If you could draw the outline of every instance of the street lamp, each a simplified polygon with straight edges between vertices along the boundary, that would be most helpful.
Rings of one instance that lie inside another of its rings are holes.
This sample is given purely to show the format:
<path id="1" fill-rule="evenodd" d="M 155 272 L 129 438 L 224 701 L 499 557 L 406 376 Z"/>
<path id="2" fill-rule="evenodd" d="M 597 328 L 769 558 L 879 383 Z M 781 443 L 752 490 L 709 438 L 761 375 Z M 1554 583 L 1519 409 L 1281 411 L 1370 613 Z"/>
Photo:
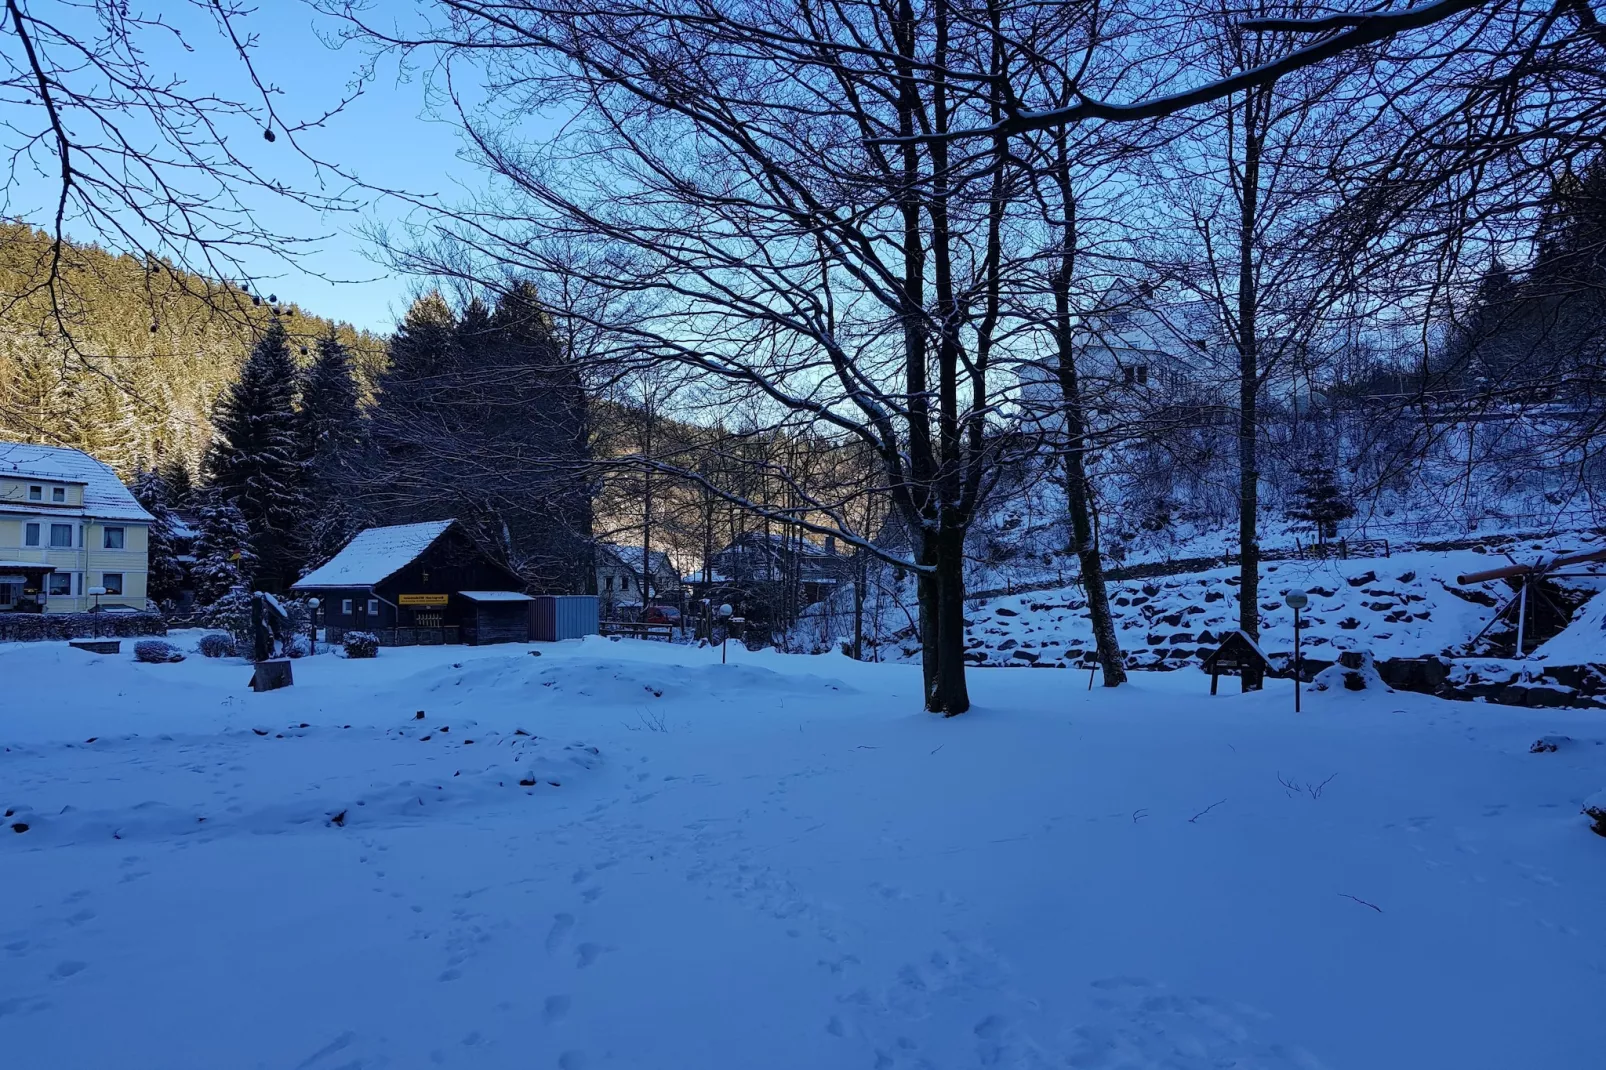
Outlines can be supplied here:
<path id="1" fill-rule="evenodd" d="M 317 622 L 317 611 L 321 604 L 320 598 L 314 597 L 308 600 L 310 623 L 310 654 L 316 655 Z"/>
<path id="2" fill-rule="evenodd" d="M 1294 670 L 1295 692 L 1295 713 L 1301 712 L 1301 644 L 1300 640 L 1301 620 L 1300 611 L 1307 605 L 1309 600 L 1306 592 L 1297 589 L 1286 593 L 1283 602 L 1293 610 L 1294 616 Z"/>
<path id="3" fill-rule="evenodd" d="M 99 610 L 99 597 L 107 593 L 105 586 L 94 586 L 89 588 L 87 593 L 95 598 L 95 610 Z"/>
<path id="4" fill-rule="evenodd" d="M 718 614 L 722 623 L 722 637 L 721 648 L 722 664 L 726 664 L 726 650 L 733 608 L 728 602 L 719 607 Z"/>

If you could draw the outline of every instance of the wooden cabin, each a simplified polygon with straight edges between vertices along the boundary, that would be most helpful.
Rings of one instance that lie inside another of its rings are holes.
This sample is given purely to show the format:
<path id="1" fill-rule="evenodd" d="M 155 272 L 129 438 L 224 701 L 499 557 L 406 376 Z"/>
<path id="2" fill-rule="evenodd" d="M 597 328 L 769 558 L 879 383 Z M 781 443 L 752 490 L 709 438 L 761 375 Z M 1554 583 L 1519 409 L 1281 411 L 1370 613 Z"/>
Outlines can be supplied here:
<path id="1" fill-rule="evenodd" d="M 382 645 L 478 644 L 529 641 L 532 597 L 525 592 L 523 579 L 480 549 L 453 519 L 366 529 L 353 538 L 336 556 L 291 586 L 298 594 L 316 596 L 321 604 L 317 615 L 332 643 L 348 631 L 368 631 L 378 636 Z"/>

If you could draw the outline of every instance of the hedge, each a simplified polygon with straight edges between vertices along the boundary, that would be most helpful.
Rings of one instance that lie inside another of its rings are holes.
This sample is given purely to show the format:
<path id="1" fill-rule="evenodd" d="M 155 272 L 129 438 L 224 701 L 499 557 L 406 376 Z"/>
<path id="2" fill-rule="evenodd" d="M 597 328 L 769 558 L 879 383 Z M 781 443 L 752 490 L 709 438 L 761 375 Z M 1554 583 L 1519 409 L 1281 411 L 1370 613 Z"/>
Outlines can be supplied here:
<path id="1" fill-rule="evenodd" d="M 161 614 L 153 612 L 119 613 L 85 613 L 68 614 L 0 613 L 0 641 L 43 641 L 82 638 L 114 638 L 167 635 L 167 624 Z"/>

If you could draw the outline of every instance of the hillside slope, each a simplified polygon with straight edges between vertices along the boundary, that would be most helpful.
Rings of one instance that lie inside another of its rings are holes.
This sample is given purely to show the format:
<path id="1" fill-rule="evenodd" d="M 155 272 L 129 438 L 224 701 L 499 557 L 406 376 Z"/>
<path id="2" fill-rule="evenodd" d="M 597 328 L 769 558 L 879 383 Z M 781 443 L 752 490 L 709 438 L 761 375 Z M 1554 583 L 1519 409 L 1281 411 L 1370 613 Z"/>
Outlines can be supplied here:
<path id="1" fill-rule="evenodd" d="M 194 468 L 210 439 L 210 416 L 215 398 L 234 378 L 255 333 L 271 314 L 273 303 L 229 286 L 88 246 L 67 247 L 59 312 L 40 286 L 48 267 L 52 244 L 44 233 L 20 224 L 0 222 L 0 293 L 11 296 L 0 308 L 0 439 L 34 441 L 85 449 L 127 476 L 138 465 L 174 460 Z M 383 364 L 383 341 L 337 321 L 310 315 L 290 301 L 278 304 L 297 349 L 333 329 L 349 344 L 360 379 L 369 386 Z"/>

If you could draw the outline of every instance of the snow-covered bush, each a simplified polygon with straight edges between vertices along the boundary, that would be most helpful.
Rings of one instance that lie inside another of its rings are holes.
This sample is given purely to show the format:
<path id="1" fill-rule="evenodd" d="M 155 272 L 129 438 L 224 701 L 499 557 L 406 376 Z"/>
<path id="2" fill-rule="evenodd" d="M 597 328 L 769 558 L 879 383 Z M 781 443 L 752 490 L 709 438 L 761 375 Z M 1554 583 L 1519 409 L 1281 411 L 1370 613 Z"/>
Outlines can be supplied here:
<path id="1" fill-rule="evenodd" d="M 237 646 L 234 636 L 226 633 L 211 633 L 201 637 L 198 643 L 197 649 L 204 657 L 213 658 L 231 657 L 237 654 Z"/>
<path id="2" fill-rule="evenodd" d="M 249 637 L 251 617 L 251 593 L 241 588 L 229 592 L 199 611 L 197 617 L 202 626 L 226 630 L 242 642 Z"/>
<path id="3" fill-rule="evenodd" d="M 379 645 L 378 637 L 372 633 L 360 631 L 349 631 L 344 634 L 342 641 L 346 658 L 373 658 L 377 656 Z"/>
<path id="4" fill-rule="evenodd" d="M 291 658 L 299 658 L 307 656 L 312 653 L 310 640 L 307 635 L 301 634 L 286 635 L 282 642 L 282 651 L 284 656 Z"/>
<path id="5" fill-rule="evenodd" d="M 136 661 L 155 664 L 181 662 L 186 656 L 174 645 L 162 640 L 143 640 L 135 644 L 134 651 Z"/>
<path id="6" fill-rule="evenodd" d="M 1582 812 L 1591 822 L 1592 831 L 1606 838 L 1606 789 L 1585 798 L 1583 805 Z"/>
<path id="7" fill-rule="evenodd" d="M 1391 688 L 1384 682 L 1376 667 L 1371 652 L 1363 650 L 1344 650 L 1339 653 L 1337 663 L 1316 674 L 1311 686 L 1314 691 L 1344 690 L 1357 691 L 1372 690 L 1392 692 Z"/>

